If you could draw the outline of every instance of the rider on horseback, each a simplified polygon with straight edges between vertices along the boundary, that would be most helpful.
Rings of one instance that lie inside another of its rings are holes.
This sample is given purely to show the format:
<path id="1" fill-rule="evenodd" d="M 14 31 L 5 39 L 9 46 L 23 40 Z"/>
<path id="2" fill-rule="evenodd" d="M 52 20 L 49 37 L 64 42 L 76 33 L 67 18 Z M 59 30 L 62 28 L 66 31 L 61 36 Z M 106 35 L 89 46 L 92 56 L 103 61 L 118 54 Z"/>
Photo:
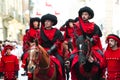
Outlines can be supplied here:
<path id="1" fill-rule="evenodd" d="M 63 36 L 61 32 L 56 28 L 51 27 L 54 26 L 57 24 L 57 17 L 55 15 L 49 14 L 45 14 L 47 15 L 43 15 L 41 18 L 41 24 L 40 39 L 40 45 L 47 51 L 49 55 L 53 55 L 58 59 L 61 64 L 62 68 L 62 73 L 64 73 L 64 62 L 63 58 L 62 45 L 61 47 L 63 40 Z"/>
<path id="2" fill-rule="evenodd" d="M 100 38 L 102 35 L 102 33 L 98 26 L 95 23 L 91 22 L 88 21 L 94 17 L 94 13 L 92 9 L 88 7 L 84 7 L 80 9 L 78 13 L 79 15 L 78 20 L 79 21 L 75 23 L 75 28 L 76 26 L 75 30 L 76 42 L 77 40 L 76 45 L 76 49 L 75 47 L 72 53 L 73 53 L 74 56 L 70 58 L 73 59 L 72 64 L 72 68 L 71 72 L 72 76 L 72 80 L 88 80 L 87 77 L 88 74 L 86 74 L 87 71 L 87 73 L 91 72 L 91 73 L 91 74 L 95 74 L 93 73 L 92 72 L 96 71 L 93 69 L 97 69 L 93 67 L 96 66 L 96 65 L 100 67 L 101 67 L 101 62 L 103 58 L 102 56 L 103 56 L 102 48 Z M 88 59 L 86 60 L 84 65 L 79 67 L 79 65 L 77 65 L 77 62 L 80 62 L 81 59 L 85 59 L 83 58 L 84 56 L 80 54 L 79 54 L 80 56 L 78 61 L 78 58 L 75 57 L 79 55 L 74 54 L 75 53 L 79 53 L 80 49 L 79 51 L 80 45 L 78 45 L 79 43 L 79 39 L 78 41 L 79 36 L 81 36 L 82 34 L 85 39 L 88 38 L 90 39 L 90 43 L 92 43 L 91 50 L 91 51 L 93 54 L 88 56 Z M 81 72 L 77 70 L 75 70 L 75 68 L 79 69 L 83 69 L 82 72 Z M 92 76 L 88 76 L 93 79 L 91 80 L 94 80 L 92 77 Z M 92 56 L 94 53 L 95 58 Z M 99 79 L 94 79 L 97 80 Z M 96 60 L 97 58 L 97 62 Z"/>
<path id="3" fill-rule="evenodd" d="M 40 34 L 39 24 L 40 25 L 40 18 L 37 17 L 34 17 L 34 18 L 30 18 L 30 29 L 26 30 L 26 34 L 24 35 L 24 37 L 23 37 L 23 51 L 24 51 L 24 53 L 21 58 L 22 59 L 22 68 L 24 68 L 25 71 L 27 71 L 26 65 L 27 66 L 26 58 L 27 59 L 28 55 L 27 55 L 28 54 L 28 50 L 31 48 L 32 45 L 30 45 L 35 43 L 35 40 L 34 39 L 37 39 L 39 41 L 39 37 L 41 36 L 39 34 Z M 26 75 L 26 72 L 23 74 L 22 75 Z M 26 53 L 27 53 L 27 54 Z"/>
<path id="4" fill-rule="evenodd" d="M 26 30 L 26 32 L 23 38 L 23 49 L 24 53 L 28 50 L 29 46 L 28 47 L 28 43 L 31 37 L 37 39 L 35 38 L 39 39 L 40 30 L 39 25 L 40 27 L 40 18 L 36 17 L 32 18 L 30 18 L 30 29 Z"/>

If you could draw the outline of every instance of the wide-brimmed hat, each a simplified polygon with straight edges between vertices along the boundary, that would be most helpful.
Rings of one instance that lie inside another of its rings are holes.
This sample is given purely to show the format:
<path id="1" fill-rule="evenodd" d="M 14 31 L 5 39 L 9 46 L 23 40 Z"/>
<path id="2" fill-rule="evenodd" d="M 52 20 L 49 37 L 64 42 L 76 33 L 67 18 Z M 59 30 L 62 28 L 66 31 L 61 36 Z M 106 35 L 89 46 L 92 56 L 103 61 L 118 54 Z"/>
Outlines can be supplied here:
<path id="1" fill-rule="evenodd" d="M 41 23 L 44 24 L 45 20 L 51 20 L 53 22 L 53 26 L 57 24 L 57 17 L 55 15 L 49 14 L 45 14 L 47 15 L 43 15 L 41 18 Z"/>
<path id="2" fill-rule="evenodd" d="M 88 13 L 90 16 L 89 20 L 90 18 L 91 20 L 94 16 L 94 13 L 92 9 L 90 7 L 84 6 L 86 7 L 81 8 L 78 13 L 81 18 L 82 13 L 84 12 L 88 12 Z"/>

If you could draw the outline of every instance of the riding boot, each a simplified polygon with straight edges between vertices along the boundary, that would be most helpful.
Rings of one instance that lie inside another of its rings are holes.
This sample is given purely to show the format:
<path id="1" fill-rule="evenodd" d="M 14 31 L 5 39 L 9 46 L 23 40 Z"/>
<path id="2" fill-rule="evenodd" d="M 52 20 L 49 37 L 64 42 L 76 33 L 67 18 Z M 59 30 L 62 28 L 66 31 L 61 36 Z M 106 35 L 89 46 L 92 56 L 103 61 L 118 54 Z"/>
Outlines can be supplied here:
<path id="1" fill-rule="evenodd" d="M 65 77 L 64 73 L 65 73 L 64 65 L 65 67 L 64 62 L 64 61 L 62 57 L 57 53 L 53 55 L 55 55 L 55 56 L 60 62 L 62 68 L 62 72 Z"/>

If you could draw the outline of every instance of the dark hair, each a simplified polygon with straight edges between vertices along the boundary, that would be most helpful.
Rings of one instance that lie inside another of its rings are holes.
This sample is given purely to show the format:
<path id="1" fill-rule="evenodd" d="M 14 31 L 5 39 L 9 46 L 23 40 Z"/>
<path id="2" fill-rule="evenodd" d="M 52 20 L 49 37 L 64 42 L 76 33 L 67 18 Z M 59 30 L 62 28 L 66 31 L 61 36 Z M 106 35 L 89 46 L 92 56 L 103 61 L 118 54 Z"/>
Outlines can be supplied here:
<path id="1" fill-rule="evenodd" d="M 0 44 L 2 44 L 2 41 L 0 39 Z"/>

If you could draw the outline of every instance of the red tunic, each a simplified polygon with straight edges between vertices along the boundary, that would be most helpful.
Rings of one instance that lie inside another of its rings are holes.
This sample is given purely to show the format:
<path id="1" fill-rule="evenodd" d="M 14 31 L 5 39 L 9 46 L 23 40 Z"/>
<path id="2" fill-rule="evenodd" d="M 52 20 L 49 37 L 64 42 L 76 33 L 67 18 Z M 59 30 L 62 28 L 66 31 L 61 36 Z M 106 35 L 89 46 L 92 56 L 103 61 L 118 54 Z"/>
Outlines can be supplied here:
<path id="1" fill-rule="evenodd" d="M 30 54 L 26 52 L 23 57 L 22 63 L 21 67 L 25 69 L 27 64 L 27 59 L 29 55 Z"/>
<path id="2" fill-rule="evenodd" d="M 113 50 L 109 49 L 105 51 L 105 56 L 104 57 L 105 61 L 103 62 L 107 62 L 104 64 L 106 65 L 108 72 L 108 73 L 107 77 L 108 75 L 107 80 L 120 80 L 120 48 L 116 49 L 118 50 Z"/>
<path id="3" fill-rule="evenodd" d="M 31 38 L 38 39 L 39 42 L 40 36 L 40 29 L 36 29 L 30 28 L 24 36 L 23 39 L 23 49 L 25 53 L 28 49 L 29 48 L 28 43 L 31 39 Z"/>
<path id="4" fill-rule="evenodd" d="M 4 69 L 3 67 L 4 76 L 5 80 L 16 80 L 15 75 L 15 74 L 19 69 L 19 63 L 17 57 L 11 54 L 12 55 L 2 57 L 2 62 Z"/>
<path id="5" fill-rule="evenodd" d="M 95 23 L 91 22 L 84 22 L 80 17 L 80 20 L 79 21 L 75 23 L 76 27 L 76 33 L 78 36 L 82 35 L 82 32 L 80 28 L 80 22 L 83 30 L 87 35 L 87 37 L 88 35 L 91 39 L 92 37 L 95 43 L 98 43 L 91 47 L 93 47 L 96 49 L 98 49 L 102 50 L 102 46 L 101 43 L 100 38 L 102 35 L 102 34 L 99 28 Z"/>
<path id="6" fill-rule="evenodd" d="M 3 72 L 2 62 L 1 61 L 1 57 L 0 59 L 0 72 Z"/>
<path id="7" fill-rule="evenodd" d="M 28 40 L 27 35 L 26 33 L 23 37 L 23 51 L 26 52 L 27 51 L 29 47 L 27 43 Z"/>
<path id="8" fill-rule="evenodd" d="M 57 50 L 59 54 L 59 55 L 63 56 L 62 51 L 61 50 L 63 37 L 61 32 L 57 29 L 55 28 L 53 28 L 49 30 L 43 29 L 42 30 L 40 36 L 41 34 L 40 41 L 40 46 L 41 44 L 43 48 L 44 46 L 45 50 L 49 50 L 53 45 L 57 45 Z"/>
<path id="9" fill-rule="evenodd" d="M 92 67 L 90 72 L 88 73 L 85 71 L 84 66 L 80 66 L 79 68 L 79 72 L 81 73 L 83 77 L 87 78 L 88 74 L 89 76 L 90 74 L 91 78 L 98 72 L 99 68 L 102 68 L 103 67 L 102 62 L 103 62 L 103 58 L 101 54 L 96 51 L 98 50 L 102 50 L 100 39 L 100 38 L 102 35 L 100 30 L 98 26 L 93 23 L 89 22 L 85 22 L 80 18 L 79 17 L 79 21 L 75 23 L 76 27 L 75 29 L 76 33 L 75 34 L 79 36 L 82 35 L 82 31 L 80 27 L 80 23 L 83 30 L 86 34 L 88 36 L 91 38 L 94 38 L 92 39 L 96 41 L 94 42 L 98 44 L 93 45 L 92 48 L 93 56 L 96 61 L 95 62 Z M 71 70 L 71 76 L 72 80 L 78 80 L 77 75 L 76 77 L 77 74 L 75 70 L 75 66 L 78 61 L 78 59 L 79 59 L 77 54 L 75 54 L 77 55 L 73 58 Z M 78 52 L 78 49 L 76 48 L 75 47 L 72 53 L 77 53 Z M 98 67 L 99 64 L 100 67 Z"/>

